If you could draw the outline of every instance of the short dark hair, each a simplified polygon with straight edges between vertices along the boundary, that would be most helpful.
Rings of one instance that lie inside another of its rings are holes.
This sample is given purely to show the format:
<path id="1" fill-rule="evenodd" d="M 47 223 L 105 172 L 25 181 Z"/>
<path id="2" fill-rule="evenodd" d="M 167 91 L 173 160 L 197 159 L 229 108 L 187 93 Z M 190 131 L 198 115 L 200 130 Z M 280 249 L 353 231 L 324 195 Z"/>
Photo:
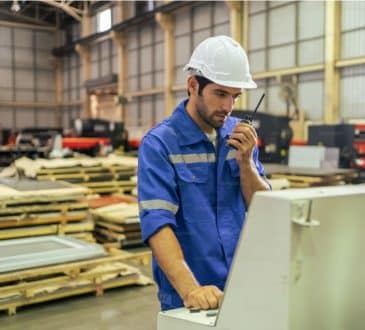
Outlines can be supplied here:
<path id="1" fill-rule="evenodd" d="M 211 83 L 213 83 L 214 82 L 204 77 L 196 75 L 194 75 L 194 76 L 198 82 L 199 86 L 198 91 L 198 95 L 202 96 L 202 91 L 205 87 L 207 85 Z M 190 93 L 188 89 L 188 96 L 190 96 Z"/>

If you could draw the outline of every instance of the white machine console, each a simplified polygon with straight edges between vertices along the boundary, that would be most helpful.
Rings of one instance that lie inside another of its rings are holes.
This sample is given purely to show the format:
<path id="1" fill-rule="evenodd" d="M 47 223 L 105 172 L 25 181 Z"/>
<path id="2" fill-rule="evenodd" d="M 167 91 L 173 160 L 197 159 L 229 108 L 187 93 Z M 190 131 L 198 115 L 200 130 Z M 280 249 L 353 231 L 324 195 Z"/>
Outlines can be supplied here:
<path id="1" fill-rule="evenodd" d="M 204 329 L 225 330 L 304 330 L 312 329 L 331 330 L 365 330 L 365 264 L 364 260 L 365 242 L 365 184 L 355 186 L 326 187 L 264 192 L 259 192 L 254 195 L 235 255 L 226 285 L 222 304 L 218 311 L 202 311 L 192 314 L 186 307 L 158 313 L 158 330 L 200 330 Z"/>

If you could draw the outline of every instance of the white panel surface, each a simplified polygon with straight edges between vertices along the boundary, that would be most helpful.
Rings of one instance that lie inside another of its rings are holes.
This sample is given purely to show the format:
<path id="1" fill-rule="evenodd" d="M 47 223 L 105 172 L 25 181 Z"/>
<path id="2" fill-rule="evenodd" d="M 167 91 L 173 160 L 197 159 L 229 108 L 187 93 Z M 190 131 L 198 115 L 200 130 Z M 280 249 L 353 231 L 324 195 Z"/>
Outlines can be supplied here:
<path id="1" fill-rule="evenodd" d="M 174 32 L 176 36 L 184 34 L 190 33 L 191 20 L 190 11 L 189 9 L 185 9 L 180 11 L 174 15 L 175 19 L 175 27 Z"/>
<path id="2" fill-rule="evenodd" d="M 12 70 L 7 68 L 1 68 L 0 66 L 0 88 L 11 88 L 13 85 L 13 77 Z"/>
<path id="3" fill-rule="evenodd" d="M 322 1 L 301 1 L 299 4 L 299 39 L 315 37 L 324 35 L 325 17 L 324 11 L 325 7 L 325 3 Z"/>
<path id="4" fill-rule="evenodd" d="M 191 55 L 190 42 L 190 36 L 188 35 L 186 36 L 181 36 L 176 38 L 175 41 L 175 45 L 176 49 L 175 54 L 176 57 L 175 62 L 176 65 L 184 65 L 188 62 Z"/>
<path id="5" fill-rule="evenodd" d="M 290 5 L 276 9 L 274 9 L 269 12 L 269 45 L 277 45 L 285 43 L 292 42 L 295 40 L 295 5 Z"/>
<path id="6" fill-rule="evenodd" d="M 202 5 L 193 8 L 193 24 L 194 30 L 202 29 L 207 28 L 211 25 L 211 6 L 209 3 L 206 5 Z"/>
<path id="7" fill-rule="evenodd" d="M 34 84 L 33 83 L 33 71 L 31 70 L 17 70 L 15 73 L 15 86 L 18 88 L 33 88 Z"/>
<path id="8" fill-rule="evenodd" d="M 298 49 L 299 57 L 298 61 L 299 66 L 313 64 L 322 63 L 324 60 L 324 42 L 323 38 L 318 40 L 312 40 L 300 42 L 299 45 Z"/>
<path id="9" fill-rule="evenodd" d="M 98 47 L 99 47 L 97 43 L 96 45 L 92 45 L 89 47 L 90 57 L 90 61 L 97 61 L 99 57 L 98 52 Z"/>
<path id="10" fill-rule="evenodd" d="M 34 114 L 34 110 L 32 109 L 17 108 L 16 111 L 16 127 L 19 129 L 32 127 L 36 126 L 36 122 Z"/>
<path id="11" fill-rule="evenodd" d="M 11 46 L 11 28 L 2 26 L 0 26 L 0 46 Z"/>
<path id="12" fill-rule="evenodd" d="M 141 49 L 139 55 L 140 55 L 141 61 L 140 60 L 141 66 L 141 73 L 144 74 L 152 71 L 152 47 L 150 46 L 146 46 L 142 48 Z"/>
<path id="13" fill-rule="evenodd" d="M 126 109 L 126 127 L 131 126 L 137 126 L 138 124 L 138 119 L 137 114 L 138 116 L 137 108 L 137 104 L 135 100 L 135 99 L 130 103 L 129 103 Z"/>
<path id="14" fill-rule="evenodd" d="M 0 47 L 0 67 L 11 67 L 12 61 L 12 51 L 10 47 L 4 46 L 2 47 Z"/>
<path id="15" fill-rule="evenodd" d="M 15 28 L 17 29 L 14 29 L 14 44 L 16 47 L 20 47 L 29 48 L 33 47 L 33 35 L 32 30 L 19 29 Z"/>
<path id="16" fill-rule="evenodd" d="M 362 29 L 362 30 L 344 33 L 342 37 L 341 58 L 345 59 L 354 57 L 363 56 L 365 55 L 365 29 Z"/>
<path id="17" fill-rule="evenodd" d="M 294 45 L 288 45 L 290 46 L 286 46 L 270 49 L 269 52 L 269 70 L 276 69 L 289 67 L 293 67 L 295 64 L 295 49 Z"/>
<path id="18" fill-rule="evenodd" d="M 31 48 L 28 49 L 24 48 L 15 48 L 15 64 L 17 67 L 26 68 L 33 67 L 33 52 Z"/>
<path id="19" fill-rule="evenodd" d="M 155 42 L 163 42 L 164 40 L 164 32 L 162 28 L 158 25 L 157 25 L 154 30 L 154 34 L 155 34 L 154 36 Z"/>
<path id="20" fill-rule="evenodd" d="M 37 49 L 45 49 L 50 51 L 51 49 L 55 47 L 55 33 L 42 31 L 36 31 L 36 45 Z"/>
<path id="21" fill-rule="evenodd" d="M 159 88 L 157 87 L 163 87 L 164 85 L 164 71 L 159 71 L 155 72 L 155 85 L 153 87 Z"/>
<path id="22" fill-rule="evenodd" d="M 9 108 L 0 107 L 0 123 L 3 128 L 13 128 L 13 110 Z M 0 88 L 0 92 L 1 94 L 1 90 Z"/>
<path id="23" fill-rule="evenodd" d="M 365 2 L 361 1 L 341 1 L 341 30 L 346 30 L 358 28 L 365 26 Z"/>
<path id="24" fill-rule="evenodd" d="M 138 87 L 137 82 L 138 84 L 137 79 L 137 77 L 132 77 L 128 78 L 128 90 L 131 91 L 136 91 L 137 89 L 137 85 Z"/>
<path id="25" fill-rule="evenodd" d="M 258 51 L 250 53 L 249 54 L 249 60 L 250 68 L 251 72 L 261 72 L 265 71 L 265 51 Z"/>
<path id="26" fill-rule="evenodd" d="M 265 21 L 266 15 L 267 14 L 263 13 L 262 14 L 258 14 L 250 17 L 250 21 L 249 22 L 250 26 L 249 31 L 249 50 L 253 50 L 263 48 L 265 47 L 265 42 L 266 20 Z"/>
<path id="27" fill-rule="evenodd" d="M 128 34 L 128 49 L 135 49 L 137 46 L 137 32 L 135 31 L 130 31 Z"/>

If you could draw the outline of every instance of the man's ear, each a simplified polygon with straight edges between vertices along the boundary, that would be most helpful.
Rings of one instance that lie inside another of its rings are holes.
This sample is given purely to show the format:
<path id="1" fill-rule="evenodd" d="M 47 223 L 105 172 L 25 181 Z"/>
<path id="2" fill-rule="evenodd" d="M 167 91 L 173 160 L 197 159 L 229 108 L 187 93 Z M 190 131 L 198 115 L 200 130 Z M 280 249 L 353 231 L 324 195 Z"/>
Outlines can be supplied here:
<path id="1" fill-rule="evenodd" d="M 198 93 L 199 85 L 197 79 L 196 80 L 195 76 L 190 76 L 189 78 L 188 76 L 187 85 L 188 90 L 190 93 L 190 95 L 197 95 Z"/>

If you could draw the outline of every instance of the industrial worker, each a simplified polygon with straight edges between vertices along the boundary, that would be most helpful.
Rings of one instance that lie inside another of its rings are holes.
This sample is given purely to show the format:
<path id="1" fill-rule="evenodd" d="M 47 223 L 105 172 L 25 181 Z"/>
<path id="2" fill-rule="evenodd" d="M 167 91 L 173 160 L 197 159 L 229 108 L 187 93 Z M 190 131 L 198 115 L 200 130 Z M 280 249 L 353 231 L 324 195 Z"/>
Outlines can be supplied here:
<path id="1" fill-rule="evenodd" d="M 263 167 L 258 160 L 257 137 L 255 129 L 250 124 L 240 123 L 239 119 L 230 117 L 235 102 L 244 90 L 257 87 L 249 72 L 249 65 L 245 51 L 237 42 L 226 36 L 219 36 L 206 39 L 197 46 L 184 70 L 188 72 L 187 87 L 189 98 L 180 103 L 169 118 L 163 121 L 147 133 L 143 139 L 139 149 L 138 178 L 138 193 L 142 235 L 145 242 L 151 247 L 153 255 L 153 273 L 159 289 L 158 295 L 162 311 L 183 306 L 194 309 L 208 309 L 217 308 L 222 298 L 225 284 L 248 207 L 254 193 L 259 190 L 269 190 L 270 186 L 265 179 Z"/>

